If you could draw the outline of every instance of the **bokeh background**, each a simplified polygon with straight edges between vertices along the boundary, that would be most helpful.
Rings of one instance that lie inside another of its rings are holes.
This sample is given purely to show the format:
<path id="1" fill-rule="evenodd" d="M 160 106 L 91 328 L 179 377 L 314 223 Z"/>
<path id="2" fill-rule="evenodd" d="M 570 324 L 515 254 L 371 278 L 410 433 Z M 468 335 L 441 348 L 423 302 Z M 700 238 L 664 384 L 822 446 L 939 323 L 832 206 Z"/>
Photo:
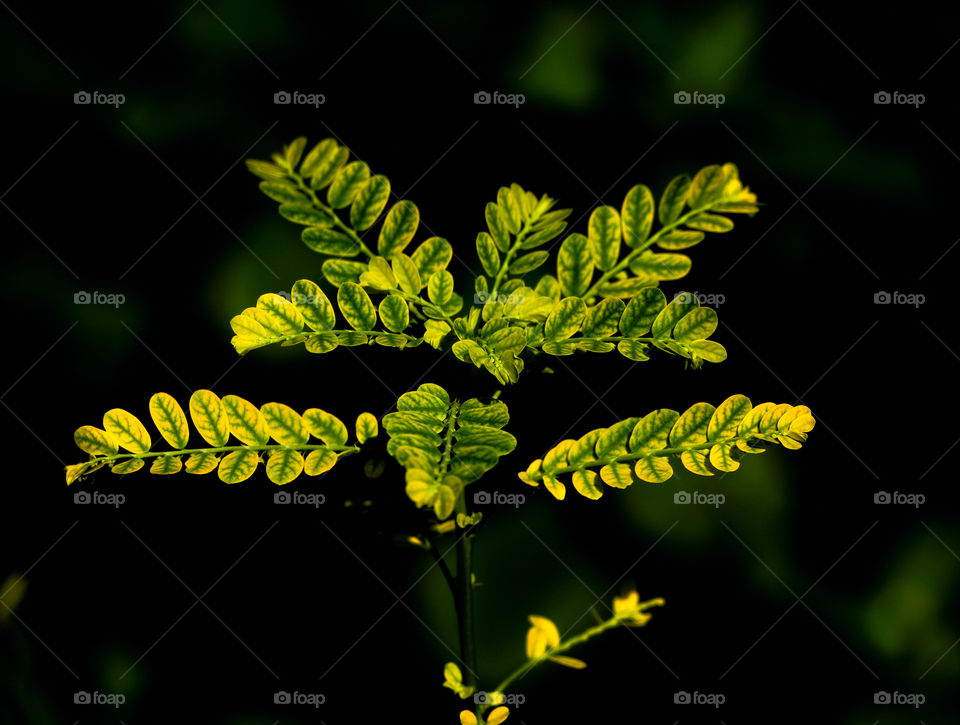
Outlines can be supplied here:
<path id="1" fill-rule="evenodd" d="M 432 349 L 309 356 L 301 349 L 261 350 L 238 360 L 230 346 L 228 319 L 263 292 L 287 289 L 298 277 L 320 278 L 319 263 L 240 163 L 247 156 L 264 157 L 295 136 L 337 137 L 420 206 L 424 232 L 447 237 L 465 263 L 450 267 L 466 292 L 484 203 L 514 180 L 584 214 L 642 182 L 659 192 L 673 175 L 732 160 L 766 206 L 759 215 L 693 249 L 694 268 L 680 288 L 718 296 L 727 363 L 691 372 L 664 355 L 639 365 L 614 356 L 569 358 L 503 392 L 521 446 L 482 487 L 527 496 L 522 507 L 488 507 L 478 551 L 481 675 L 489 688 L 522 658 L 527 613 L 550 616 L 564 629 L 586 626 L 627 582 L 668 602 L 646 629 L 610 633 L 573 653 L 590 663 L 584 672 L 544 666 L 518 683 L 526 702 L 510 717 L 527 724 L 611 719 L 740 723 L 808 719 L 845 723 L 955 722 L 960 658 L 956 388 L 960 343 L 955 322 L 958 151 L 955 29 L 935 4 L 704 2 L 447 3 L 430 0 L 336 4 L 202 0 L 192 3 L 38 5 L 10 0 L 0 10 L 5 136 L 2 184 L 4 333 L 2 421 L 5 440 L 0 557 L 0 668 L 0 723 L 225 723 L 456 722 L 459 702 L 439 684 L 457 638 L 449 596 L 427 554 L 400 542 L 418 526 L 393 463 L 372 481 L 357 458 L 320 481 L 300 480 L 296 489 L 327 495 L 320 510 L 276 506 L 264 475 L 230 489 L 211 477 L 99 476 L 84 486 L 126 496 L 121 508 L 75 505 L 61 466 L 79 459 L 71 431 L 117 406 L 145 414 L 148 395 L 162 389 L 182 399 L 198 387 L 342 413 L 384 412 L 437 361 Z M 577 421 L 574 434 L 650 409 L 721 400 L 737 391 L 762 400 L 808 403 L 821 421 L 805 449 L 752 457 L 736 475 L 612 491 L 599 502 L 554 500 L 514 476 Z M 491 393 L 490 378 L 448 358 L 429 377 L 465 395 Z M 325 694 L 321 708 L 273 705 L 277 690 Z M 725 494 L 722 508 L 675 505 L 679 490 Z M 325 94 L 320 108 L 274 105 L 281 90 Z M 123 707 L 74 705 L 77 691 L 122 693 Z M 524 94 L 521 107 L 473 104 L 478 91 Z M 723 694 L 722 708 L 674 704 L 677 692 Z M 125 295 L 122 307 L 73 304 L 78 291 Z M 79 91 L 124 94 L 120 107 L 73 104 Z M 880 491 L 925 495 L 920 507 L 874 504 Z M 924 696 L 921 707 L 874 704 L 877 691 Z M 880 91 L 924 94 L 923 105 L 876 105 Z M 674 104 L 678 91 L 725 95 L 720 106 Z M 923 295 L 923 305 L 874 304 L 883 291 Z"/>

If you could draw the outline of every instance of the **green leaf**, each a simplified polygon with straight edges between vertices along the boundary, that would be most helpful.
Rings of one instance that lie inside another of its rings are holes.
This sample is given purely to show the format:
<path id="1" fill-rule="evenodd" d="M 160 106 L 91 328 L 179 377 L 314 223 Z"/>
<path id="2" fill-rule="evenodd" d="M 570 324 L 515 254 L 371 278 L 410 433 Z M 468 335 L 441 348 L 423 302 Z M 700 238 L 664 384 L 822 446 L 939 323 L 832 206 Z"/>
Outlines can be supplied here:
<path id="1" fill-rule="evenodd" d="M 510 233 L 515 235 L 520 231 L 523 220 L 523 216 L 521 204 L 521 195 L 513 193 L 512 190 L 506 187 L 501 187 L 498 191 L 497 202 L 503 213 L 507 228 Z"/>
<path id="2" fill-rule="evenodd" d="M 155 458 L 151 466 L 150 473 L 156 475 L 171 475 L 180 472 L 183 466 L 180 456 L 166 455 Z"/>
<path id="3" fill-rule="evenodd" d="M 579 330 L 585 318 L 586 312 L 586 305 L 581 297 L 567 297 L 560 300 L 550 313 L 545 321 L 544 334 L 548 340 L 563 340 L 569 338 Z"/>
<path id="4" fill-rule="evenodd" d="M 736 394 L 729 397 L 717 407 L 708 425 L 707 436 L 709 441 L 716 441 L 737 436 L 741 424 L 752 409 L 751 401 L 744 395 Z"/>
<path id="5" fill-rule="evenodd" d="M 481 232 L 477 234 L 476 247 L 478 257 L 485 272 L 492 277 L 496 275 L 499 270 L 500 262 L 500 255 L 496 244 L 491 236 L 486 232 Z"/>
<path id="6" fill-rule="evenodd" d="M 409 325 L 409 308 L 405 300 L 397 295 L 387 295 L 380 303 L 378 309 L 380 317 L 385 327 L 392 332 L 403 332 Z"/>
<path id="7" fill-rule="evenodd" d="M 293 286 L 291 292 L 291 300 L 307 325 L 315 331 L 321 332 L 333 329 L 336 321 L 335 310 L 326 295 L 318 285 L 310 280 L 303 279 L 297 281 Z"/>
<path id="8" fill-rule="evenodd" d="M 226 412 L 219 397 L 209 390 L 198 390 L 192 394 L 189 403 L 189 409 L 192 422 L 204 440 L 213 447 L 221 447 L 225 446 L 229 438 L 230 431 Z"/>
<path id="9" fill-rule="evenodd" d="M 311 451 L 306 458 L 304 465 L 304 473 L 309 476 L 316 476 L 326 472 L 332 468 L 338 461 L 338 457 L 335 452 L 325 448 Z"/>
<path id="10" fill-rule="evenodd" d="M 295 169 L 301 158 L 307 142 L 306 137 L 298 137 L 284 147 L 283 152 L 283 157 L 286 164 L 291 170 Z"/>
<path id="11" fill-rule="evenodd" d="M 664 294 L 660 289 L 653 287 L 648 287 L 643 289 L 628 302 L 619 323 L 620 334 L 624 337 L 640 337 L 648 333 L 654 321 L 667 304 Z"/>
<path id="12" fill-rule="evenodd" d="M 446 270 L 441 270 L 433 274 L 429 280 L 428 285 L 428 297 L 430 301 L 437 305 L 444 305 L 451 300 L 454 294 L 454 279 L 451 273 Z"/>
<path id="13" fill-rule="evenodd" d="M 126 475 L 140 470 L 144 465 L 143 459 L 133 458 L 116 464 L 111 467 L 111 472 L 118 475 Z"/>
<path id="14" fill-rule="evenodd" d="M 251 159 L 247 159 L 245 163 L 249 171 L 264 180 L 277 180 L 286 178 L 286 172 L 276 165 L 266 161 Z"/>
<path id="15" fill-rule="evenodd" d="M 309 437 L 309 433 L 302 417 L 295 411 L 287 405 L 279 403 L 267 403 L 260 408 L 269 433 L 279 444 L 293 448 L 305 445 Z"/>
<path id="16" fill-rule="evenodd" d="M 594 210 L 590 218 L 588 228 L 588 239 L 591 256 L 596 267 L 603 271 L 609 270 L 616 265 L 619 258 L 621 241 L 621 227 L 620 216 L 612 206 L 603 206 Z"/>
<path id="17" fill-rule="evenodd" d="M 654 200 L 651 191 L 647 186 L 640 184 L 631 188 L 625 196 L 621 210 L 622 228 L 623 237 L 628 247 L 633 248 L 641 246 L 649 236 L 653 221 Z"/>
<path id="18" fill-rule="evenodd" d="M 718 320 L 716 312 L 710 308 L 696 307 L 684 316 L 676 325 L 673 332 L 673 337 L 678 340 L 685 341 L 703 340 L 713 334 L 717 328 Z"/>
<path id="19" fill-rule="evenodd" d="M 281 204 L 278 209 L 280 215 L 289 221 L 306 226 L 325 226 L 329 227 L 333 222 L 332 218 L 325 212 L 314 207 L 311 203 L 305 201 L 298 203 L 289 203 Z"/>
<path id="20" fill-rule="evenodd" d="M 658 217 L 661 224 L 665 226 L 673 223 L 679 218 L 686 202 L 691 180 L 688 175 L 683 175 L 673 178 L 668 184 L 660 201 L 658 212 Z"/>
<path id="21" fill-rule="evenodd" d="M 188 474 L 199 475 L 203 475 L 211 472 L 217 468 L 220 463 L 220 459 L 216 454 L 209 452 L 202 452 L 190 455 L 187 459 L 184 465 L 184 469 Z"/>
<path id="22" fill-rule="evenodd" d="M 667 481 L 674 475 L 674 471 L 667 458 L 652 456 L 647 458 L 642 458 L 637 461 L 634 467 L 634 473 L 639 479 L 649 483 L 661 483 Z"/>
<path id="23" fill-rule="evenodd" d="M 727 172 L 724 168 L 718 165 L 710 165 L 700 170 L 693 179 L 688 190 L 687 199 L 690 209 L 696 209 L 708 206 L 720 197 L 728 179 Z"/>
<path id="24" fill-rule="evenodd" d="M 687 343 L 687 346 L 692 353 L 698 357 L 708 362 L 715 363 L 723 362 L 727 357 L 726 351 L 722 344 L 709 340 L 699 340 Z"/>
<path id="25" fill-rule="evenodd" d="M 614 298 L 606 298 L 596 305 L 588 309 L 582 327 L 582 336 L 587 337 L 605 337 L 615 335 L 621 318 L 625 310 L 625 305 L 621 300 Z"/>
<path id="26" fill-rule="evenodd" d="M 350 326 L 356 330 L 373 330 L 377 319 L 376 311 L 370 298 L 364 289 L 357 284 L 350 282 L 345 282 L 339 289 L 337 297 L 338 306 L 344 318 Z"/>
<path id="27" fill-rule="evenodd" d="M 356 231 L 364 231 L 373 225 L 383 211 L 389 199 L 391 187 L 389 179 L 381 174 L 369 178 L 361 187 L 351 207 L 350 214 L 350 224 Z"/>
<path id="28" fill-rule="evenodd" d="M 331 332 L 316 335 L 307 339 L 304 344 L 307 351 L 316 354 L 322 354 L 330 352 L 339 346 L 339 339 L 337 333 Z"/>
<path id="29" fill-rule="evenodd" d="M 593 278 L 594 266 L 587 237 L 577 233 L 572 233 L 564 240 L 559 250 L 557 260 L 557 275 L 563 296 L 582 296 L 589 288 Z"/>
<path id="30" fill-rule="evenodd" d="M 276 180 L 278 181 L 261 181 L 259 185 L 260 191 L 270 198 L 282 204 L 302 204 L 310 201 L 299 189 L 296 185 L 288 181 Z"/>
<path id="31" fill-rule="evenodd" d="M 308 177 L 330 175 L 331 179 L 334 174 L 330 171 L 339 151 L 339 145 L 334 138 L 327 138 L 316 144 L 306 156 L 301 164 L 300 171 L 301 176 Z"/>
<path id="32" fill-rule="evenodd" d="M 511 263 L 508 269 L 509 274 L 519 276 L 527 273 L 543 265 L 549 259 L 549 252 L 545 251 L 536 251 L 520 256 Z"/>
<path id="33" fill-rule="evenodd" d="M 149 408 L 152 420 L 168 444 L 175 449 L 184 449 L 189 441 L 189 428 L 185 414 L 179 403 L 171 395 L 164 393 L 155 393 L 149 401 Z"/>
<path id="34" fill-rule="evenodd" d="M 498 204 L 491 202 L 485 206 L 485 219 L 487 223 L 490 235 L 498 248 L 501 252 L 507 252 L 510 247 L 510 236 L 508 222 L 505 214 Z"/>
<path id="35" fill-rule="evenodd" d="M 701 444 L 707 442 L 707 431 L 708 425 L 715 411 L 715 407 L 707 403 L 697 403 L 689 408 L 679 417 L 669 433 L 669 446 L 675 448 Z"/>
<path id="36" fill-rule="evenodd" d="M 302 241 L 312 250 L 316 252 L 333 256 L 346 257 L 356 256 L 361 250 L 360 244 L 345 234 L 323 226 L 305 228 L 301 234 Z"/>
<path id="37" fill-rule="evenodd" d="M 628 359 L 636 362 L 649 360 L 649 356 L 645 353 L 649 346 L 648 344 L 635 339 L 625 339 L 617 342 L 617 349 L 619 353 Z"/>
<path id="38" fill-rule="evenodd" d="M 148 452 L 152 444 L 149 434 L 139 419 L 123 409 L 114 408 L 103 415 L 103 429 L 115 439 L 120 447 L 132 453 L 143 453 Z"/>
<path id="39" fill-rule="evenodd" d="M 303 413 L 303 419 L 311 434 L 319 439 L 325 444 L 331 446 L 342 446 L 346 444 L 348 437 L 348 431 L 345 425 L 338 417 L 318 408 L 310 408 Z"/>
<path id="40" fill-rule="evenodd" d="M 267 445 L 269 438 L 268 429 L 263 416 L 259 409 L 247 400 L 234 395 L 227 395 L 221 400 L 231 433 L 239 440 L 246 445 Z"/>
<path id="41" fill-rule="evenodd" d="M 629 268 L 634 275 L 650 284 L 655 284 L 662 280 L 673 280 L 681 278 L 688 274 L 692 264 L 690 258 L 685 255 L 668 253 L 656 253 L 645 251 L 630 260 Z"/>
<path id="42" fill-rule="evenodd" d="M 699 304 L 696 296 L 688 293 L 681 293 L 670 302 L 658 315 L 652 324 L 652 335 L 659 338 L 667 338 L 679 320 Z"/>
<path id="43" fill-rule="evenodd" d="M 651 412 L 642 418 L 635 426 L 630 434 L 628 444 L 631 452 L 653 451 L 662 449 L 667 447 L 670 432 L 674 427 L 680 416 L 676 411 L 668 409 L 660 409 Z"/>
<path id="44" fill-rule="evenodd" d="M 342 260 L 340 259 L 329 259 L 324 261 L 321 268 L 325 279 L 334 286 L 339 287 L 346 282 L 358 282 L 360 275 L 368 270 L 368 265 L 362 262 Z"/>
<path id="45" fill-rule="evenodd" d="M 345 208 L 354 202 L 363 187 L 371 177 L 368 165 L 361 161 L 355 161 L 340 168 L 329 187 L 327 197 L 328 204 L 334 209 Z"/>
<path id="46" fill-rule="evenodd" d="M 349 150 L 344 147 L 338 147 L 333 155 L 326 164 L 317 167 L 310 180 L 310 186 L 314 191 L 318 191 L 326 187 L 332 182 L 340 168 L 346 163 L 349 156 Z"/>
<path id="47" fill-rule="evenodd" d="M 295 480 L 304 470 L 304 459 L 301 453 L 295 450 L 275 450 L 268 456 L 265 469 L 268 479 L 278 485 L 283 485 Z"/>
<path id="48" fill-rule="evenodd" d="M 438 237 L 430 237 L 420 244 L 411 256 L 418 269 L 421 280 L 429 280 L 434 273 L 447 267 L 451 260 L 453 254 L 451 245 L 446 239 Z"/>
<path id="49" fill-rule="evenodd" d="M 110 456 L 118 453 L 118 441 L 114 436 L 101 429 L 89 425 L 78 428 L 74 434 L 74 441 L 79 448 L 92 456 Z"/>
<path id="50" fill-rule="evenodd" d="M 220 480 L 228 484 L 239 483 L 251 477 L 255 471 L 260 460 L 259 455 L 254 451 L 246 449 L 232 452 L 225 456 L 220 462 L 218 473 Z"/>
<path id="51" fill-rule="evenodd" d="M 589 470 L 576 470 L 572 476 L 572 481 L 575 489 L 583 496 L 592 500 L 598 500 L 602 495 L 602 484 L 598 481 L 598 477 L 596 472 Z"/>
<path id="52" fill-rule="evenodd" d="M 402 290 L 412 295 L 418 295 L 423 285 L 418 269 L 412 258 L 405 254 L 401 253 L 396 253 L 392 259 L 392 272 Z"/>
<path id="53" fill-rule="evenodd" d="M 681 230 L 675 229 L 658 238 L 657 243 L 661 248 L 669 250 L 679 250 L 688 248 L 694 246 L 703 240 L 705 236 L 703 232 L 697 231 Z"/>
<path id="54" fill-rule="evenodd" d="M 416 233 L 419 223 L 419 210 L 412 201 L 402 200 L 393 205 L 388 212 L 382 227 L 378 241 L 378 251 L 380 255 L 388 259 L 395 254 L 404 250 Z"/>
<path id="55" fill-rule="evenodd" d="M 371 413 L 366 412 L 357 417 L 355 429 L 356 435 L 358 441 L 362 446 L 366 441 L 378 436 L 379 428 L 377 418 Z"/>
<path id="56" fill-rule="evenodd" d="M 390 264 L 385 258 L 378 256 L 374 256 L 370 261 L 367 269 L 364 273 L 360 275 L 360 284 L 371 287 L 378 290 L 392 290 L 397 288 L 397 281 Z"/>
<path id="57" fill-rule="evenodd" d="M 721 215 L 706 213 L 702 213 L 689 219 L 685 223 L 689 228 L 705 232 L 722 233 L 731 231 L 734 227 L 734 223 L 729 219 Z"/>

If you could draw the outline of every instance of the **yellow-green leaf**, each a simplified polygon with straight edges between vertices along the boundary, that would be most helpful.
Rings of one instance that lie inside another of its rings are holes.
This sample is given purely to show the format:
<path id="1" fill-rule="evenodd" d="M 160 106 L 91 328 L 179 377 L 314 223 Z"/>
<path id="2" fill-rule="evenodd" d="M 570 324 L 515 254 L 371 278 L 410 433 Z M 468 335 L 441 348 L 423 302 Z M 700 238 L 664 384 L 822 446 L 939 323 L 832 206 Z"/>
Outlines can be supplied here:
<path id="1" fill-rule="evenodd" d="M 118 453 L 118 441 L 113 435 L 101 429 L 87 425 L 77 429 L 74 434 L 74 441 L 81 450 L 93 456 L 111 456 Z"/>
<path id="2" fill-rule="evenodd" d="M 357 440 L 361 445 L 370 439 L 377 437 L 379 432 L 379 428 L 377 418 L 372 414 L 368 412 L 364 412 L 359 415 L 356 421 L 355 429 Z"/>
<path id="3" fill-rule="evenodd" d="M 306 444 L 309 434 L 302 417 L 294 410 L 285 404 L 277 403 L 267 403 L 260 408 L 269 433 L 279 444 L 290 447 L 298 447 Z"/>
<path id="4" fill-rule="evenodd" d="M 300 279 L 292 286 L 291 299 L 303 319 L 310 328 L 319 332 L 330 330 L 334 328 L 336 321 L 335 311 L 329 299 L 320 287 L 310 280 Z"/>
<path id="5" fill-rule="evenodd" d="M 149 408 L 152 419 L 161 434 L 168 444 L 175 449 L 184 449 L 189 441 L 189 428 L 185 414 L 179 403 L 171 395 L 164 393 L 157 393 L 152 396 L 149 402 Z"/>
<path id="6" fill-rule="evenodd" d="M 586 306 L 582 298 L 573 296 L 559 300 L 546 319 L 544 329 L 544 336 L 549 340 L 563 340 L 569 338 L 579 330 L 586 316 Z"/>
<path id="7" fill-rule="evenodd" d="M 560 247 L 557 258 L 557 276 L 563 294 L 569 296 L 581 296 L 589 289 L 594 273 L 594 264 L 590 249 L 588 238 L 578 233 L 572 233 L 564 240 Z"/>
<path id="8" fill-rule="evenodd" d="M 603 206 L 594 210 L 590 218 L 588 226 L 588 239 L 591 255 L 595 266 L 602 271 L 606 271 L 612 268 L 617 262 L 620 254 L 621 236 L 621 225 L 619 213 L 613 207 Z"/>
<path id="9" fill-rule="evenodd" d="M 304 465 L 304 472 L 309 476 L 317 476 L 329 470 L 337 463 L 338 457 L 336 453 L 328 449 L 323 448 L 311 451 L 306 458 Z"/>
<path id="10" fill-rule="evenodd" d="M 527 633 L 526 646 L 526 655 L 529 660 L 543 656 L 547 650 L 558 646 L 560 642 L 560 634 L 555 624 L 549 619 L 536 615 L 529 615 L 531 626 Z"/>
<path id="11" fill-rule="evenodd" d="M 238 396 L 232 395 L 226 395 L 221 402 L 225 412 L 230 431 L 238 440 L 247 445 L 266 445 L 270 439 L 266 423 L 262 414 L 258 408 L 248 401 Z"/>
<path id="12" fill-rule="evenodd" d="M 691 180 L 688 175 L 681 175 L 671 180 L 661 198 L 658 210 L 658 217 L 661 224 L 665 226 L 671 224 L 679 218 L 686 202 Z"/>
<path id="13" fill-rule="evenodd" d="M 119 475 L 124 475 L 136 472 L 144 467 L 144 460 L 139 458 L 133 458 L 116 464 L 111 467 L 112 472 Z"/>
<path id="14" fill-rule="evenodd" d="M 369 167 L 363 161 L 355 161 L 340 168 L 333 180 L 328 190 L 327 198 L 329 206 L 335 209 L 345 208 L 351 204 L 357 196 L 370 177 Z"/>
<path id="15" fill-rule="evenodd" d="M 344 446 L 348 438 L 348 431 L 345 425 L 338 417 L 318 408 L 310 408 L 304 412 L 303 418 L 312 435 L 321 440 L 324 444 L 332 446 Z"/>
<path id="16" fill-rule="evenodd" d="M 360 189 L 358 194 L 351 207 L 350 214 L 351 226 L 358 231 L 363 231 L 371 227 L 383 211 L 389 199 L 391 186 L 388 177 L 381 175 L 377 175 L 369 178 Z"/>
<path id="17" fill-rule="evenodd" d="M 417 295 L 423 286 L 418 269 L 412 258 L 401 252 L 397 252 L 392 259 L 392 271 L 394 276 L 399 284 L 401 289 L 411 295 Z"/>
<path id="18" fill-rule="evenodd" d="M 380 255 L 388 259 L 405 248 L 413 238 L 419 225 L 419 211 L 415 204 L 407 200 L 402 200 L 393 205 L 389 210 L 382 226 L 378 242 L 378 251 Z"/>
<path id="19" fill-rule="evenodd" d="M 654 198 L 649 188 L 641 184 L 631 188 L 624 199 L 621 210 L 622 232 L 624 240 L 628 247 L 635 248 L 643 244 L 648 238 L 653 221 Z"/>
<path id="20" fill-rule="evenodd" d="M 346 282 L 339 289 L 337 297 L 337 303 L 344 318 L 350 326 L 357 330 L 373 330 L 376 324 L 376 311 L 370 298 L 364 289 L 354 282 Z"/>
<path id="21" fill-rule="evenodd" d="M 298 450 L 284 449 L 272 452 L 268 458 L 265 469 L 269 480 L 278 485 L 283 485 L 297 478 L 304 469 L 304 458 Z"/>
<path id="22" fill-rule="evenodd" d="M 192 394 L 189 403 L 189 409 L 192 421 L 203 439 L 210 445 L 214 447 L 221 447 L 225 446 L 229 437 L 229 426 L 225 410 L 219 397 L 209 390 L 198 390 Z"/>
<path id="23" fill-rule="evenodd" d="M 221 460 L 218 470 L 218 477 L 225 483 L 231 484 L 241 482 L 251 477 L 255 471 L 259 462 L 259 455 L 254 451 L 245 449 L 236 451 L 230 453 Z"/>
<path id="24" fill-rule="evenodd" d="M 148 432 L 139 419 L 123 409 L 115 408 L 104 414 L 103 421 L 104 430 L 115 438 L 120 447 L 134 454 L 145 453 L 151 448 L 151 439 Z"/>
<path id="25" fill-rule="evenodd" d="M 184 470 L 189 474 L 193 474 L 200 475 L 208 473 L 216 469 L 219 464 L 220 460 L 218 456 L 210 452 L 201 452 L 190 455 L 187 459 L 184 465 Z"/>
<path id="26" fill-rule="evenodd" d="M 178 473 L 182 468 L 182 462 L 180 456 L 158 456 L 153 462 L 150 469 L 150 474 L 161 475 L 170 475 Z"/>

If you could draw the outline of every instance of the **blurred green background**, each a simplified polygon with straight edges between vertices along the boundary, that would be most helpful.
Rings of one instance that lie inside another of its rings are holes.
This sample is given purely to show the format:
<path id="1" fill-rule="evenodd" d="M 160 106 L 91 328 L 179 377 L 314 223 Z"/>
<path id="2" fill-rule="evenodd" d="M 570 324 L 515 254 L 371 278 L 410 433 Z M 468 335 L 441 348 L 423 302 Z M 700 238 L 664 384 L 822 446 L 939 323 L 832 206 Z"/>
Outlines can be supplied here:
<path id="1" fill-rule="evenodd" d="M 182 399 L 198 387 L 342 413 L 383 412 L 436 361 L 433 351 L 362 350 L 364 366 L 346 351 L 319 358 L 296 349 L 260 350 L 238 361 L 229 344 L 228 319 L 262 294 L 320 274 L 319 263 L 239 163 L 247 156 L 264 157 L 295 136 L 336 137 L 421 207 L 423 233 L 445 236 L 461 260 L 450 267 L 468 291 L 484 204 L 512 180 L 575 208 L 574 219 L 646 182 L 658 194 L 672 175 L 731 160 L 766 205 L 758 216 L 692 250 L 693 271 L 680 288 L 723 297 L 719 333 L 731 356 L 724 365 L 684 372 L 675 359 L 564 358 L 550 375 L 527 375 L 504 393 L 521 446 L 481 487 L 528 497 L 521 507 L 488 509 L 478 548 L 481 675 L 489 688 L 518 663 L 530 612 L 581 629 L 627 584 L 668 601 L 646 629 L 611 633 L 573 653 L 590 664 L 581 672 L 543 666 L 517 685 L 527 702 L 511 717 L 530 724 L 602 717 L 735 723 L 817 717 L 841 723 L 946 722 L 955 720 L 959 649 L 955 420 L 958 335 L 955 323 L 957 128 L 955 31 L 931 2 L 902 7 L 819 3 L 359 3 L 336 5 L 205 0 L 161 5 L 4 6 L 0 37 L 5 105 L 2 288 L 7 308 L 2 417 L 7 448 L 0 550 L 0 651 L 0 723 L 160 723 L 174 719 L 231 724 L 396 721 L 455 722 L 460 703 L 439 684 L 457 638 L 448 592 L 427 555 L 400 542 L 419 525 L 393 464 L 371 481 L 357 459 L 329 478 L 294 485 L 328 496 L 321 511 L 276 508 L 265 476 L 231 489 L 210 478 L 98 477 L 91 486 L 127 497 L 120 509 L 75 505 L 60 468 L 77 459 L 71 431 L 117 406 L 144 413 L 149 395 L 162 389 Z M 720 401 L 732 393 L 811 406 L 821 422 L 804 450 L 756 456 L 728 480 L 692 478 L 560 504 L 514 477 L 577 420 L 572 435 L 651 409 Z M 445 359 L 429 375 L 463 396 L 491 393 L 490 378 Z M 280 690 L 324 693 L 320 709 L 273 704 Z M 721 508 L 675 505 L 680 490 L 725 494 Z M 680 691 L 725 694 L 723 708 L 673 704 Z M 319 108 L 274 104 L 275 92 L 324 93 Z M 125 295 L 121 307 L 73 304 L 79 290 Z M 79 691 L 125 694 L 121 708 L 73 703 Z M 920 508 L 873 503 L 879 491 L 924 494 Z M 80 91 L 125 94 L 120 107 L 73 104 Z M 524 94 L 522 106 L 475 105 L 479 91 Z M 921 107 L 874 104 L 882 91 L 925 94 Z M 874 304 L 880 291 L 925 295 L 920 307 Z M 923 706 L 874 704 L 877 692 L 923 694 Z M 722 105 L 677 105 L 674 93 L 724 94 Z"/>

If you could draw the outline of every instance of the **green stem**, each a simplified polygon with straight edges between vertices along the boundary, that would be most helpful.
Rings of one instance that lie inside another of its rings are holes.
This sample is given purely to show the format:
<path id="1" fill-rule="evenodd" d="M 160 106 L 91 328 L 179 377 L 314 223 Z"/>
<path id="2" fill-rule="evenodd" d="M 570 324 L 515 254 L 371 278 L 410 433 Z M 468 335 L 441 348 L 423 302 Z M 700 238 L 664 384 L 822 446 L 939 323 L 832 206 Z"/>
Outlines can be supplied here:
<path id="1" fill-rule="evenodd" d="M 122 460 L 154 458 L 164 456 L 176 456 L 209 453 L 225 453 L 243 450 L 260 451 L 289 450 L 305 451 L 322 450 L 330 450 L 337 453 L 342 457 L 359 453 L 360 448 L 356 446 L 332 446 L 324 444 L 313 444 L 297 446 L 286 446 L 278 444 L 268 445 L 237 445 L 209 448 L 197 448 L 154 452 L 117 454 L 109 456 L 94 457 L 91 461 L 108 463 Z"/>
<path id="2" fill-rule="evenodd" d="M 474 620 L 473 582 L 473 534 L 466 530 L 457 543 L 457 581 L 459 592 L 458 623 L 460 642 L 461 658 L 466 666 L 466 684 L 475 688 L 477 684 L 476 669 L 477 671 Z M 462 490 L 457 499 L 456 508 L 457 513 L 468 515 L 465 494 Z"/>
<path id="3" fill-rule="evenodd" d="M 505 256 L 495 277 L 490 293 L 490 297 L 495 299 L 501 285 L 510 265 L 517 253 L 520 249 L 524 238 L 529 230 L 531 222 L 524 222 L 523 226 L 516 235 L 514 244 L 510 247 Z"/>
<path id="4" fill-rule="evenodd" d="M 406 293 L 401 290 L 395 290 L 399 295 L 406 300 L 416 305 L 428 308 L 438 316 L 436 319 L 440 319 L 446 323 L 451 330 L 459 339 L 463 339 L 457 332 L 452 319 L 447 315 L 435 304 L 419 296 Z"/>
<path id="5" fill-rule="evenodd" d="M 675 221 L 663 226 L 654 234 L 637 247 L 632 249 L 622 260 L 609 270 L 603 273 L 600 277 L 581 297 L 585 300 L 597 296 L 600 286 L 620 272 L 629 267 L 630 262 L 649 248 L 667 233 L 674 230 L 691 218 L 707 211 L 716 205 L 723 204 L 723 199 L 699 208 L 693 209 L 677 218 Z"/>
<path id="6" fill-rule="evenodd" d="M 315 206 L 329 216 L 333 223 L 356 243 L 358 244 L 362 252 L 369 258 L 375 257 L 374 253 L 369 249 L 352 227 L 344 223 L 336 212 L 332 208 L 320 201 L 315 192 L 310 186 L 306 184 L 300 176 L 291 172 L 291 177 L 297 184 L 301 191 L 308 195 Z"/>

